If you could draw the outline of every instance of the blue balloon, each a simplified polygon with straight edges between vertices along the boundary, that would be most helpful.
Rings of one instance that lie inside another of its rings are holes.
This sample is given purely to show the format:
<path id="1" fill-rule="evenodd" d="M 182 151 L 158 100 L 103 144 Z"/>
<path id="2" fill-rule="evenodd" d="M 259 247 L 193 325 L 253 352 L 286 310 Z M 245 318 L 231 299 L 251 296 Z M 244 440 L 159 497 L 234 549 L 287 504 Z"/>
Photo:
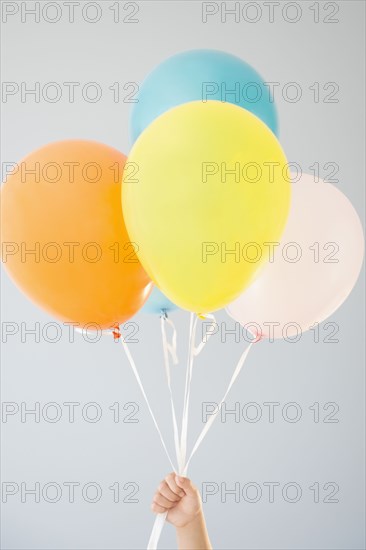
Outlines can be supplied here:
<path id="1" fill-rule="evenodd" d="M 238 57 L 225 52 L 213 50 L 193 50 L 174 55 L 157 66 L 147 77 L 142 84 L 137 96 L 137 101 L 132 109 L 130 121 L 130 133 L 133 144 L 143 130 L 157 117 L 171 108 L 187 102 L 201 100 L 213 100 L 226 101 L 241 106 L 254 114 L 264 121 L 271 130 L 276 134 L 278 129 L 276 109 L 270 91 L 259 74 L 249 65 Z"/>
<path id="2" fill-rule="evenodd" d="M 178 308 L 174 303 L 172 303 L 155 285 L 148 299 L 143 306 L 141 311 L 146 313 L 157 314 L 162 314 L 163 312 L 168 313 Z"/>

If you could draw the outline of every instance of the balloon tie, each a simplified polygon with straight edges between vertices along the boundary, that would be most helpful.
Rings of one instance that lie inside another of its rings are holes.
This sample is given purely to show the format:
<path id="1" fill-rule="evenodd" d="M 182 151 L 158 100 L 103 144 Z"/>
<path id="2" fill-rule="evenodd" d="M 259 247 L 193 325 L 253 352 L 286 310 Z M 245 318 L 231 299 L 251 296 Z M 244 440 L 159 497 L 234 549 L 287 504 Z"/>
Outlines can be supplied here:
<path id="1" fill-rule="evenodd" d="M 115 340 L 119 340 L 121 338 L 122 334 L 119 326 L 117 325 L 113 327 L 112 328 L 112 333 L 114 337 Z"/>
<path id="2" fill-rule="evenodd" d="M 169 319 L 168 318 L 167 310 L 163 308 L 160 311 L 160 316 L 161 318 L 167 320 L 165 319 Z"/>

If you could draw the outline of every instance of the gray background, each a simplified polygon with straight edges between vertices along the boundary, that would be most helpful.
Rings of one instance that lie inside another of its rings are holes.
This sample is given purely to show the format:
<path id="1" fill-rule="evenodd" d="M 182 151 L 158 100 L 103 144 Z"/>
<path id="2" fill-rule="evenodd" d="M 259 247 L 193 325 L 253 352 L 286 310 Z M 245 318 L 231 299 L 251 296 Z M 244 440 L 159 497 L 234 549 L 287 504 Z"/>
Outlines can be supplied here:
<path id="1" fill-rule="evenodd" d="M 304 94 L 296 104 L 276 95 L 280 124 L 280 139 L 289 159 L 299 163 L 306 173 L 314 162 L 319 162 L 321 175 L 329 174 L 323 164 L 334 161 L 339 165 L 338 186 L 349 197 L 363 219 L 364 189 L 364 1 L 337 2 L 339 23 L 324 23 L 325 3 L 319 2 L 320 22 L 314 24 L 313 2 L 301 2 L 302 16 L 296 24 L 285 21 L 278 7 L 273 24 L 268 21 L 267 8 L 259 1 L 264 13 L 258 23 L 236 22 L 230 17 L 222 24 L 219 14 L 202 23 L 200 2 L 139 2 L 138 23 L 113 23 L 112 2 L 101 2 L 102 20 L 92 25 L 82 19 L 80 6 L 75 12 L 75 22 L 70 24 L 62 1 L 62 19 L 57 23 L 22 21 L 18 13 L 3 24 L 3 81 L 32 84 L 36 82 L 98 82 L 104 91 L 101 101 L 89 104 L 78 93 L 72 105 L 65 95 L 55 104 L 29 98 L 22 104 L 19 93 L 3 102 L 2 161 L 19 161 L 25 154 L 50 141 L 71 138 L 95 139 L 128 153 L 128 116 L 131 105 L 121 101 L 114 104 L 109 87 L 115 82 L 141 82 L 148 71 L 169 55 L 191 48 L 216 48 L 237 54 L 253 65 L 267 81 L 298 82 Z M 364 300 L 362 274 L 352 295 L 330 320 L 339 324 L 338 343 L 324 343 L 326 332 L 321 326 L 319 344 L 309 332 L 295 345 L 283 341 L 256 345 L 241 376 L 226 402 L 228 408 L 256 401 L 263 417 L 254 423 L 228 416 L 224 423 L 219 418 L 191 464 L 190 475 L 200 489 L 205 482 L 244 487 L 249 481 L 259 484 L 264 494 L 257 503 L 236 502 L 231 494 L 224 503 L 222 491 L 208 498 L 204 508 L 213 547 L 239 549 L 364 549 Z M 53 424 L 41 417 L 39 424 L 29 415 L 23 423 L 18 412 L 2 423 L 2 481 L 20 484 L 79 482 L 74 503 L 69 503 L 66 486 L 58 503 L 36 502 L 31 495 L 22 503 L 19 492 L 2 505 L 2 547 L 8 549 L 108 549 L 145 547 L 154 520 L 149 508 L 155 487 L 170 468 L 121 347 L 106 337 L 93 345 L 77 335 L 71 344 L 65 326 L 60 341 L 54 344 L 27 335 L 23 343 L 19 332 L 3 344 L 2 401 L 32 406 L 58 402 L 63 417 Z M 195 364 L 190 425 L 191 440 L 202 426 L 201 402 L 218 401 L 245 343 L 228 336 L 224 343 L 216 334 Z M 167 440 L 172 441 L 168 399 L 165 386 L 158 318 L 140 313 L 132 320 L 138 324 L 138 343 L 130 345 Z M 38 321 L 43 326 L 53 320 L 31 303 L 18 291 L 2 270 L 2 320 L 32 327 Z M 181 395 L 188 334 L 189 314 L 181 311 L 171 315 L 178 329 L 179 366 L 174 369 L 174 389 Z M 309 86 L 335 81 L 339 86 L 338 103 L 315 102 Z M 122 420 L 131 410 L 122 408 L 128 402 L 138 403 L 137 423 L 113 422 L 110 406 L 119 401 Z M 100 484 L 102 497 L 96 504 L 83 500 L 80 487 L 91 481 Z M 81 415 L 81 407 L 90 402 L 98 403 L 103 413 L 100 422 L 86 422 Z M 287 482 L 295 482 L 303 489 L 300 501 L 287 503 L 280 491 Z M 280 412 L 288 402 L 296 402 L 303 413 L 296 424 L 285 420 Z M 324 404 L 333 402 L 340 406 L 333 423 L 324 422 Z M 176 545 L 172 526 L 165 529 L 159 547 L 172 548 Z M 127 482 L 138 484 L 137 503 L 121 502 L 132 490 L 124 487 Z M 322 502 L 331 491 L 328 481 L 339 485 L 338 502 Z M 74 423 L 68 421 L 65 402 L 79 402 Z M 270 423 L 265 402 L 279 402 L 274 421 Z M 110 485 L 120 483 L 121 501 L 114 504 Z M 265 482 L 280 483 L 270 504 Z M 317 401 L 320 407 L 320 421 L 315 423 L 310 408 Z M 308 488 L 317 482 L 320 487 L 320 503 L 314 503 L 314 492 Z M 233 328 L 224 311 L 216 316 Z"/>

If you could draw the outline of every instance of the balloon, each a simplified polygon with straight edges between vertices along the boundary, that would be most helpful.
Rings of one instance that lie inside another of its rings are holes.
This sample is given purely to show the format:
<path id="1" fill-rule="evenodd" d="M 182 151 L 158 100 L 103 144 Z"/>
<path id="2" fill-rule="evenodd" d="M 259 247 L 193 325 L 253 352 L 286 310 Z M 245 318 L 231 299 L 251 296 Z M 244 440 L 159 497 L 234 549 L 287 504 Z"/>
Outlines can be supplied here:
<path id="1" fill-rule="evenodd" d="M 286 227 L 280 245 L 274 251 L 272 262 L 267 263 L 251 286 L 237 299 L 226 308 L 229 315 L 253 332 L 258 332 L 262 337 L 273 338 L 298 337 L 316 323 L 320 323 L 334 313 L 346 299 L 356 282 L 362 265 L 364 242 L 362 227 L 357 213 L 345 195 L 334 186 L 321 180 L 316 184 L 312 176 L 304 174 L 299 181 L 293 184 L 291 209 Z M 253 324 L 250 329 L 249 323 L 256 323 L 259 327 Z M 273 327 L 269 323 L 277 323 Z"/>
<path id="2" fill-rule="evenodd" d="M 90 328 L 107 328 L 123 322 L 135 314 L 147 298 L 152 285 L 137 258 L 125 228 L 120 200 L 122 175 L 126 157 L 115 149 L 95 142 L 73 140 L 49 144 L 27 156 L 10 176 L 2 188 L 2 261 L 16 284 L 35 302 L 54 316 L 65 321 L 73 321 L 84 325 L 90 323 L 98 325 Z"/>
<path id="3" fill-rule="evenodd" d="M 144 305 L 141 311 L 146 313 L 157 314 L 162 314 L 163 312 L 168 313 L 178 308 L 173 302 L 171 302 L 155 285 L 148 299 Z"/>
<path id="4" fill-rule="evenodd" d="M 264 83 L 260 75 L 248 64 L 238 57 L 222 51 L 210 50 L 191 50 L 174 55 L 157 66 L 147 77 L 142 84 L 137 96 L 137 100 L 131 112 L 130 127 L 132 144 L 141 133 L 153 120 L 166 111 L 178 105 L 197 100 L 213 100 L 226 101 L 242 107 L 252 112 L 264 121 L 274 133 L 277 133 L 277 116 L 273 100 L 268 87 Z"/>
<path id="5" fill-rule="evenodd" d="M 132 240 L 138 244 L 138 255 L 143 266 L 156 285 L 178 306 L 197 313 L 204 313 L 221 308 L 238 296 L 248 284 L 260 265 L 269 256 L 264 242 L 280 238 L 287 216 L 290 200 L 290 182 L 283 176 L 286 159 L 276 138 L 264 123 L 250 112 L 229 103 L 210 101 L 186 103 L 163 114 L 148 127 L 136 142 L 128 159 L 129 170 L 124 179 L 122 198 L 126 226 Z"/>

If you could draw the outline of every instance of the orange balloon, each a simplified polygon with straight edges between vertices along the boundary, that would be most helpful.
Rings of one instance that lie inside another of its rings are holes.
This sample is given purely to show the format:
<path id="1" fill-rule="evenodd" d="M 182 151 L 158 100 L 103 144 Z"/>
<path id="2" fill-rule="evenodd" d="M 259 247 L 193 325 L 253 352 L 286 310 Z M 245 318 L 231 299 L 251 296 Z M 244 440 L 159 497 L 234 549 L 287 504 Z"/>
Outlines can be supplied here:
<path id="1" fill-rule="evenodd" d="M 123 219 L 121 203 L 121 184 L 126 157 L 111 147 L 91 141 L 72 140 L 49 144 L 32 153 L 17 165 L 2 187 L 2 261 L 16 284 L 35 302 L 54 316 L 64 321 L 71 321 L 97 328 L 105 329 L 120 324 L 135 314 L 145 302 L 152 288 L 152 284 L 137 258 L 134 244 L 130 242 Z"/>

